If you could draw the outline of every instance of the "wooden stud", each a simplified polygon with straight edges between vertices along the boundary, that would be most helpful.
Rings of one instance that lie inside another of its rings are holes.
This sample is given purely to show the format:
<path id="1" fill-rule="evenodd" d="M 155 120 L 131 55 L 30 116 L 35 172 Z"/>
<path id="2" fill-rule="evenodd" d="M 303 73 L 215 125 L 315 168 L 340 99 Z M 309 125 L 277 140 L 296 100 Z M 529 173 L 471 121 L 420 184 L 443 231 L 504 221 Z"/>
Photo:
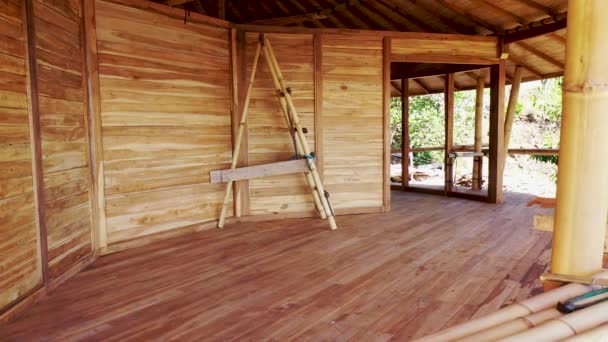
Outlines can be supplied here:
<path id="1" fill-rule="evenodd" d="M 489 155 L 489 170 L 488 201 L 492 203 L 502 203 L 504 199 L 503 188 L 503 169 L 501 164 L 504 159 L 504 117 L 505 119 L 504 104 L 505 72 L 505 61 L 501 60 L 497 65 L 491 67 L 491 84 L 490 95 L 491 99 L 490 106 L 490 123 L 489 132 L 490 136 Z"/>
<path id="2" fill-rule="evenodd" d="M 404 191 L 405 187 L 409 186 L 409 153 L 410 147 L 409 124 L 409 79 L 402 79 L 401 82 L 402 119 L 402 143 L 401 147 L 402 159 L 402 185 Z"/>
<path id="3" fill-rule="evenodd" d="M 322 180 L 324 179 L 324 164 L 323 141 L 324 141 L 323 134 L 323 115 L 322 111 L 323 103 L 323 64 L 322 41 L 322 35 L 317 33 L 313 37 L 314 70 L 314 102 L 315 114 L 314 118 L 315 132 L 315 151 L 316 159 L 319 175 Z"/>
<path id="4" fill-rule="evenodd" d="M 509 148 L 510 139 L 514 120 L 515 113 L 517 102 L 519 95 L 520 86 L 522 78 L 523 69 L 516 65 L 513 82 L 511 88 L 509 99 L 506 112 L 504 132 L 504 154 L 502 164 L 503 170 L 506 166 L 506 160 Z"/>
<path id="5" fill-rule="evenodd" d="M 483 77 L 479 77 L 477 80 L 476 96 L 475 117 L 474 149 L 474 152 L 482 152 L 483 134 L 483 114 L 484 92 L 484 88 L 485 86 Z M 472 189 L 477 190 L 481 189 L 483 184 L 483 157 L 474 156 L 472 183 Z"/>
<path id="6" fill-rule="evenodd" d="M 451 192 L 453 188 L 454 178 L 453 158 L 449 157 L 453 149 L 454 141 L 454 93 L 455 89 L 454 78 L 454 74 L 446 74 L 445 79 L 444 97 L 445 117 L 445 147 L 444 151 L 445 155 L 444 157 L 445 185 L 445 192 Z"/>
<path id="7" fill-rule="evenodd" d="M 40 262 L 40 266 L 43 284 L 47 284 L 49 280 L 48 234 L 46 225 L 44 180 L 42 165 L 43 160 L 42 155 L 42 145 L 39 103 L 38 80 L 38 70 L 36 48 L 35 16 L 34 9 L 33 0 L 25 0 L 24 22 L 27 47 L 26 55 L 28 64 L 27 80 L 28 90 L 28 98 L 30 129 L 30 137 L 32 153 L 32 169 L 36 214 L 36 219 L 39 233 L 38 240 Z"/>
<path id="8" fill-rule="evenodd" d="M 91 208 L 93 219 L 93 237 L 92 239 L 94 251 L 107 246 L 107 233 L 105 203 L 105 187 L 102 126 L 101 111 L 101 104 L 98 63 L 96 30 L 95 17 L 95 0 L 83 0 L 84 42 L 85 56 L 84 60 L 86 69 L 86 94 L 87 116 L 90 156 L 91 202 Z"/>
<path id="9" fill-rule="evenodd" d="M 568 22 L 566 56 L 566 65 L 563 89 L 563 109 L 555 217 L 555 224 L 551 265 L 551 272 L 571 276 L 587 276 L 601 271 L 608 209 L 608 135 L 608 118 L 605 111 L 608 106 L 608 77 L 606 57 L 608 53 L 608 43 L 603 34 L 608 31 L 608 22 L 605 18 L 608 8 L 608 2 L 601 0 L 569 0 L 568 5 Z"/>
<path id="10" fill-rule="evenodd" d="M 383 191 L 383 210 L 386 212 L 390 211 L 390 173 L 391 133 L 390 125 L 391 121 L 391 115 L 390 111 L 391 105 L 391 88 L 390 83 L 391 79 L 390 75 L 391 65 L 391 38 L 385 37 L 383 41 L 383 113 L 384 123 L 383 127 L 384 145 L 384 156 Z"/>

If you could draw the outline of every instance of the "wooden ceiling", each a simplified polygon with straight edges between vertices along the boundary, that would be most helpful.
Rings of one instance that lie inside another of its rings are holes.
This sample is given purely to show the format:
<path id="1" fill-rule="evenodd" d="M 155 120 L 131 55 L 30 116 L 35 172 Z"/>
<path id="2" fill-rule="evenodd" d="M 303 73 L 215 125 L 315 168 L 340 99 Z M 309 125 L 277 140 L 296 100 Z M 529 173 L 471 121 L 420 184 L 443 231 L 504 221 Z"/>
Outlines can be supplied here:
<path id="1" fill-rule="evenodd" d="M 238 23 L 281 26 L 298 26 L 314 28 L 340 28 L 465 34 L 482 35 L 511 34 L 518 29 L 563 20 L 567 7 L 567 0 L 256 0 L 154 0 L 154 1 Z M 523 77 L 524 81 L 560 76 L 563 72 L 565 52 L 565 28 L 510 44 L 510 52 L 507 64 L 507 82 L 513 73 L 516 65 L 524 67 Z M 426 76 L 410 80 L 410 93 L 415 94 L 435 93 L 443 91 L 444 84 L 442 76 Z M 456 72 L 456 90 L 475 89 L 476 78 L 483 77 L 489 85 L 489 75 L 486 69 Z M 394 95 L 399 95 L 400 81 L 394 80 Z"/>

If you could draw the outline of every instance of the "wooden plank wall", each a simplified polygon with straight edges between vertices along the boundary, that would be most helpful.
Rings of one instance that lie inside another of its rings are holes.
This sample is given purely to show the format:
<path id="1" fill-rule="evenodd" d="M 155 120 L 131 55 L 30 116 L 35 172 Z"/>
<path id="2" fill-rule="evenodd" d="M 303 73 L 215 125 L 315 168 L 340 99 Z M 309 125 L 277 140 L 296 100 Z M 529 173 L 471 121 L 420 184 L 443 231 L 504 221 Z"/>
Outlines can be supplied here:
<path id="1" fill-rule="evenodd" d="M 102 1 L 96 1 L 97 40 L 100 82 L 107 225 L 107 240 L 109 245 L 115 243 L 218 219 L 225 185 L 209 183 L 209 171 L 228 168 L 231 155 L 231 82 L 228 29 L 184 22 L 164 15 Z"/>
<path id="2" fill-rule="evenodd" d="M 26 35 L 23 20 L 23 1 L 10 0 L 1 2 L 0 11 L 0 220 L 0 309 L 14 302 L 41 282 L 41 274 L 39 266 L 37 228 L 35 215 L 35 197 L 33 188 L 31 151 L 30 124 L 28 113 L 27 84 Z"/>
<path id="3" fill-rule="evenodd" d="M 44 178 L 45 218 L 48 236 L 49 278 L 57 277 L 67 270 L 79 260 L 91 253 L 91 213 L 89 197 L 90 184 L 89 179 L 89 151 L 83 73 L 83 53 L 81 23 L 81 2 L 76 0 L 67 1 L 35 0 L 34 5 L 36 36 L 36 55 L 37 59 L 40 124 L 42 147 L 42 166 Z"/>
<path id="4" fill-rule="evenodd" d="M 322 135 L 325 186 L 331 194 L 333 206 L 337 209 L 383 207 L 384 171 L 383 69 L 383 37 L 358 36 L 322 35 L 322 76 L 323 80 L 322 117 L 323 122 Z"/>
<path id="5" fill-rule="evenodd" d="M 414 33 L 412 37 L 396 38 L 392 38 L 392 58 L 400 61 L 423 62 L 468 63 L 478 63 L 482 64 L 487 63 L 497 62 L 498 58 L 497 53 L 497 37 L 467 36 L 436 34 L 428 34 Z"/>
<path id="6" fill-rule="evenodd" d="M 295 155 L 294 146 L 286 124 L 265 58 L 262 56 L 253 90 L 248 121 L 248 165 L 256 165 L 288 160 Z M 309 131 L 306 135 L 311 150 L 315 152 L 315 128 L 314 67 L 313 34 L 267 34 L 288 87 L 292 88 L 292 96 L 303 126 Z M 250 214 L 255 215 L 314 211 L 315 207 L 312 196 L 303 174 L 291 174 L 250 180 Z M 250 32 L 247 36 L 247 75 L 250 75 L 256 45 L 260 34 Z"/>

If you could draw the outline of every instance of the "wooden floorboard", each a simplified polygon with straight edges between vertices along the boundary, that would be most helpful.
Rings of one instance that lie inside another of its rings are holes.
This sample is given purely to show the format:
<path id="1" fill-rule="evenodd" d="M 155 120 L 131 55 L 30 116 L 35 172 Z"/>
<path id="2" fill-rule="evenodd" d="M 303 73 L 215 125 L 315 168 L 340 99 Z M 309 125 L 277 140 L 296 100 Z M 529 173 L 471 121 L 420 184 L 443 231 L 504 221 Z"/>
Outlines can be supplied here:
<path id="1" fill-rule="evenodd" d="M 534 209 L 525 205 L 532 197 L 509 193 L 506 204 L 496 205 L 446 197 L 393 191 L 391 213 L 344 216 L 338 218 L 339 230 L 332 233 L 320 219 L 295 219 L 227 225 L 225 229 L 200 232 L 103 257 L 44 299 L 18 320 L 0 328 L 0 341 L 45 340 L 94 340 L 113 341 L 136 340 L 306 340 L 401 341 L 424 335 L 483 314 L 540 291 L 539 275 L 546 269 L 549 260 L 551 234 L 532 230 Z"/>

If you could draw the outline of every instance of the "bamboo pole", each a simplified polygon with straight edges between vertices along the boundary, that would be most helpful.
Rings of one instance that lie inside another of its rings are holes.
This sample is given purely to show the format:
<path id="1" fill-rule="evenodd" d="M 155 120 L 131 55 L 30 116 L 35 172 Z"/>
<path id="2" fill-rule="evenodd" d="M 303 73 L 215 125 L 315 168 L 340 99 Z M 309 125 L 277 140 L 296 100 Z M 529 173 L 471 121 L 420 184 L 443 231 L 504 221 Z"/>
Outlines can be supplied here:
<path id="1" fill-rule="evenodd" d="M 256 75 L 261 49 L 261 44 L 258 44 L 255 52 L 252 70 L 244 103 L 240 122 L 231 161 L 231 169 L 235 169 L 238 161 L 245 127 L 247 121 L 249 106 L 252 90 Z M 233 186 L 233 181 L 227 183 L 217 228 L 223 228 L 225 221 L 226 212 L 229 204 L 230 196 Z"/>
<path id="2" fill-rule="evenodd" d="M 563 111 L 559 160 L 559 167 L 551 273 L 579 276 L 591 275 L 601 271 L 608 206 L 608 117 L 606 110 L 608 106 L 608 64 L 605 59 L 608 54 L 608 40 L 604 37 L 608 29 L 608 20 L 604 17 L 608 10 L 608 2 L 604 0 L 569 0 L 568 5 L 568 22 L 566 56 L 563 92 Z"/>
<path id="3" fill-rule="evenodd" d="M 484 88 L 485 86 L 483 77 L 479 77 L 477 81 L 476 94 L 475 121 L 474 146 L 474 152 L 482 152 L 483 135 L 483 104 Z M 482 165 L 483 161 L 483 157 L 475 157 L 473 165 L 472 189 L 477 190 L 482 189 L 482 181 L 483 169 Z"/>
<path id="4" fill-rule="evenodd" d="M 569 338 L 564 340 L 564 342 L 594 342 L 608 341 L 608 324 L 605 324 L 598 327 L 594 328 L 576 336 Z"/>
<path id="5" fill-rule="evenodd" d="M 491 328 L 510 321 L 549 309 L 555 306 L 558 301 L 562 301 L 585 293 L 591 291 L 594 287 L 585 285 L 573 283 L 522 301 L 518 303 L 510 305 L 486 316 L 481 317 L 477 319 L 463 323 L 431 335 L 416 340 L 416 342 L 439 342 L 454 341 L 476 333 L 486 329 Z"/>
<path id="6" fill-rule="evenodd" d="M 297 155 L 301 156 L 305 154 L 299 136 L 294 132 L 295 128 L 289 113 L 289 111 L 285 97 L 278 94 L 281 109 L 287 126 L 293 139 Z M 316 190 L 316 186 L 312 175 L 310 171 L 305 172 L 305 176 L 308 186 L 310 187 L 315 205 L 322 219 L 326 219 L 327 215 L 320 198 L 319 194 Z M 271 70 L 271 76 L 275 89 L 279 92 L 281 92 L 281 86 L 276 74 Z M 272 63 L 271 57 L 266 49 L 262 49 L 269 68 L 271 69 Z M 260 38 L 262 42 L 264 38 Z"/>
<path id="7" fill-rule="evenodd" d="M 506 161 L 508 153 L 510 140 L 514 119 L 517 102 L 519 96 L 520 88 L 522 77 L 523 68 L 519 66 L 516 66 L 513 78 L 512 83 L 509 99 L 507 107 L 505 119 L 504 146 L 504 153 L 502 163 L 503 171 L 506 166 Z"/>
<path id="8" fill-rule="evenodd" d="M 263 48 L 265 52 L 270 58 L 271 66 L 270 64 L 271 73 L 275 73 L 281 87 L 282 95 L 286 100 L 290 115 L 297 134 L 299 138 L 300 144 L 307 160 L 312 176 L 324 210 L 325 210 L 330 227 L 334 231 L 337 227 L 331 207 L 325 195 L 325 191 L 316 167 L 314 160 L 311 156 L 311 152 L 305 137 L 299 117 L 299 116 L 287 87 L 277 61 L 275 57 L 270 43 L 268 39 L 264 38 Z"/>

